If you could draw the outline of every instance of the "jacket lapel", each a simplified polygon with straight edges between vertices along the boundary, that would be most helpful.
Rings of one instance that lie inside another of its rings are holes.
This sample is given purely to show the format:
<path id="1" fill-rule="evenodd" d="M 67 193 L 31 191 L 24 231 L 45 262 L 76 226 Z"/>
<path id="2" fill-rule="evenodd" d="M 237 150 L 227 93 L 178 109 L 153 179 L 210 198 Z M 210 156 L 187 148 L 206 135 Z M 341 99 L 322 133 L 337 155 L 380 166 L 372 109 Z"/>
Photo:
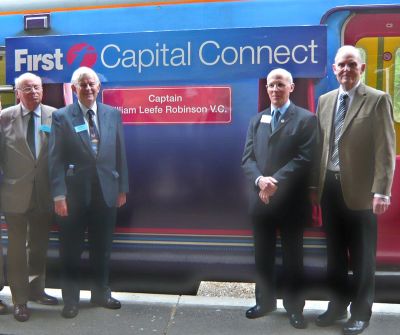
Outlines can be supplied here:
<path id="1" fill-rule="evenodd" d="M 98 154 L 99 156 L 105 143 L 109 143 L 107 141 L 107 137 L 109 134 L 109 130 L 108 132 L 109 125 L 108 114 L 105 109 L 104 106 L 99 103 L 97 103 L 97 118 L 100 138 L 98 150 Z"/>
<path id="2" fill-rule="evenodd" d="M 278 125 L 276 125 L 275 129 L 272 131 L 271 136 L 272 137 L 276 134 L 280 132 L 288 123 L 292 119 L 294 112 L 294 104 L 292 103 L 291 102 L 287 110 L 284 115 L 280 118 Z"/>
<path id="3" fill-rule="evenodd" d="M 38 157 L 38 161 L 42 156 L 47 153 L 48 147 L 48 139 L 49 133 L 40 128 L 39 132 L 39 136 L 41 141 L 41 145 L 40 150 Z M 50 132 L 51 130 L 51 124 L 52 114 L 49 109 L 48 110 L 45 106 L 41 105 L 41 125 L 49 127 Z"/>
<path id="4" fill-rule="evenodd" d="M 343 126 L 342 133 L 343 135 L 346 130 L 356 115 L 357 115 L 361 108 L 364 103 L 366 94 L 365 90 L 365 86 L 361 83 L 358 88 L 356 90 L 354 95 L 353 100 L 346 114 Z"/>
<path id="5" fill-rule="evenodd" d="M 95 154 L 91 146 L 89 137 L 87 127 L 81 131 L 77 131 L 77 127 L 79 127 L 83 125 L 86 125 L 83 116 L 83 114 L 80 108 L 78 103 L 74 103 L 72 113 L 72 125 L 73 123 L 74 130 L 80 138 L 84 146 L 90 154 L 94 156 Z"/>
<path id="6" fill-rule="evenodd" d="M 22 106 L 19 104 L 15 109 L 13 113 L 13 118 L 11 122 L 11 126 L 12 126 L 11 130 L 14 134 L 12 135 L 15 136 L 15 144 L 23 154 L 24 156 L 28 156 L 34 159 L 33 155 L 28 145 L 26 138 L 26 133 L 24 129 L 23 122 Z M 20 140 L 17 139 L 19 138 Z"/>
<path id="7" fill-rule="evenodd" d="M 263 145 L 260 145 L 263 149 L 265 145 L 268 145 L 269 140 L 271 133 L 271 123 L 261 122 L 265 116 L 271 116 L 271 111 L 270 108 L 267 109 L 260 113 L 261 114 L 257 128 L 257 142 Z"/>

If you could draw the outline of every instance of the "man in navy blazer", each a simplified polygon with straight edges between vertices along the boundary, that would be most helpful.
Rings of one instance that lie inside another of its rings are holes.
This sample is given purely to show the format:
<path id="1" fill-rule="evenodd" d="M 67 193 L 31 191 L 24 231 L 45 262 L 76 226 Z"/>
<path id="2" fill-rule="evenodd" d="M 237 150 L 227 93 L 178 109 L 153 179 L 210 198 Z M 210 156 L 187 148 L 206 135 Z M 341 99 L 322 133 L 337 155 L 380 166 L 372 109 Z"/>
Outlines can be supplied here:
<path id="1" fill-rule="evenodd" d="M 62 317 L 73 318 L 78 314 L 79 292 L 79 264 L 84 245 L 84 233 L 88 229 L 89 250 L 92 279 L 91 286 L 91 303 L 107 308 L 116 309 L 121 307 L 120 302 L 112 297 L 109 285 L 109 264 L 112 242 L 112 236 L 116 219 L 116 208 L 125 204 L 128 190 L 128 175 L 123 132 L 120 114 L 116 109 L 95 101 L 100 89 L 100 82 L 96 73 L 91 68 L 81 67 L 74 72 L 71 80 L 73 92 L 77 95 L 78 101 L 57 111 L 53 115 L 52 128 L 49 143 L 49 163 L 51 187 L 56 212 L 60 226 L 60 251 L 62 274 L 62 292 L 64 303 Z"/>
<path id="2" fill-rule="evenodd" d="M 283 299 L 284 306 L 288 313 L 290 324 L 296 328 L 306 328 L 306 323 L 303 316 L 304 299 L 300 293 L 303 267 L 303 232 L 306 222 L 311 219 L 311 207 L 309 193 L 310 173 L 316 140 L 316 118 L 312 113 L 293 104 L 288 98 L 295 88 L 291 74 L 283 69 L 275 69 L 268 74 L 266 87 L 271 103 L 271 107 L 256 115 L 250 120 L 242 162 L 242 166 L 251 186 L 250 199 L 250 211 L 254 232 L 255 260 L 257 273 L 256 288 L 256 305 L 245 312 L 248 318 L 257 318 L 263 316 L 276 309 L 275 257 L 276 253 L 276 237 L 278 229 L 281 237 L 284 286 Z"/>

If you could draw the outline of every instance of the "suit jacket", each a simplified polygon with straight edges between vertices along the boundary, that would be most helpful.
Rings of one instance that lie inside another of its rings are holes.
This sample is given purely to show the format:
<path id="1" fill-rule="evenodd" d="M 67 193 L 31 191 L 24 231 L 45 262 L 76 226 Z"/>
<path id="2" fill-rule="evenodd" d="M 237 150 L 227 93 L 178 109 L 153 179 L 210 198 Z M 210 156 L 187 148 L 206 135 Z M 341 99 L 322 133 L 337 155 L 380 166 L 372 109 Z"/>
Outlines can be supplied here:
<path id="1" fill-rule="evenodd" d="M 91 146 L 87 130 L 79 127 L 85 124 L 82 112 L 77 102 L 57 110 L 53 115 L 53 124 L 49 142 L 49 164 L 51 187 L 53 197 L 61 195 L 65 195 L 70 202 L 72 200 L 88 206 L 91 200 L 92 174 L 97 173 L 103 197 L 108 207 L 115 207 L 119 192 L 128 192 L 128 173 L 122 124 L 119 110 L 98 102 L 97 114 L 100 138 L 97 156 Z"/>
<path id="2" fill-rule="evenodd" d="M 360 84 L 356 91 L 352 102 L 346 114 L 341 137 L 338 142 L 342 190 L 345 202 L 350 209 L 357 210 L 368 209 L 372 207 L 372 199 L 374 193 L 390 195 L 395 163 L 395 133 L 393 123 L 393 111 L 390 96 L 385 93 L 364 85 Z M 320 97 L 317 110 L 319 130 L 319 146 L 321 159 L 318 170 L 318 181 L 319 199 L 322 194 L 328 162 L 330 158 L 330 146 L 333 134 L 333 120 L 335 113 L 338 88 Z"/>
<path id="3" fill-rule="evenodd" d="M 253 117 L 250 122 L 244 151 L 242 159 L 242 167 L 249 181 L 251 189 L 250 198 L 250 213 L 256 214 L 277 208 L 275 206 L 286 208 L 285 213 L 303 217 L 310 213 L 308 188 L 310 184 L 310 169 L 315 151 L 316 137 L 316 116 L 309 111 L 290 103 L 289 107 L 273 132 L 270 123 L 260 122 L 263 117 L 272 114 L 269 108 Z M 255 180 L 260 176 L 273 176 L 278 182 L 278 190 L 271 199 L 269 205 L 265 205 L 258 197 L 259 189 L 255 184 Z"/>
<path id="4" fill-rule="evenodd" d="M 26 138 L 26 134 L 23 127 L 22 114 L 22 106 L 19 104 L 2 110 L 0 115 L 1 133 L 1 151 L 0 156 L 3 175 L 0 188 L 0 199 L 1 211 L 8 213 L 23 213 L 29 209 L 33 189 L 35 189 L 36 195 L 36 203 L 40 211 L 50 211 L 52 207 L 48 175 L 48 132 L 40 130 L 41 144 L 41 148 L 38 156 L 36 160 L 29 148 Z M 55 108 L 41 104 L 41 124 L 51 126 L 51 117 Z"/>

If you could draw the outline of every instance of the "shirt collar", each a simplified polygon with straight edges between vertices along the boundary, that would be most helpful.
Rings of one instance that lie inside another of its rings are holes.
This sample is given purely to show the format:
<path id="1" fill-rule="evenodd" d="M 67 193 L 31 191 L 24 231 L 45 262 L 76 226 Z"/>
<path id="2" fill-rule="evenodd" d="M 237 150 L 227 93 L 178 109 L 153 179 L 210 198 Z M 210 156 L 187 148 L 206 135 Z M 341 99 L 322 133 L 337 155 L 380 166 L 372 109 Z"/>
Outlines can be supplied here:
<path id="1" fill-rule="evenodd" d="M 346 93 L 349 97 L 351 99 L 354 97 L 355 93 L 356 90 L 361 83 L 361 81 L 358 81 L 358 82 L 351 90 L 347 91 L 344 90 L 342 86 L 339 86 L 339 98 L 341 94 Z"/>
<path id="2" fill-rule="evenodd" d="M 22 115 L 23 117 L 27 115 L 31 112 L 30 110 L 26 108 L 22 102 L 20 102 L 20 103 L 22 110 Z M 36 117 L 41 117 L 41 105 L 39 104 L 33 112 Z"/>
<path id="3" fill-rule="evenodd" d="M 271 104 L 271 112 L 276 110 L 280 110 L 279 111 L 282 117 L 285 114 L 291 102 L 290 101 L 289 99 L 283 106 L 279 107 L 279 108 Z"/>
<path id="4" fill-rule="evenodd" d="M 78 100 L 78 103 L 82 112 L 84 117 L 86 116 L 86 114 L 89 109 L 93 110 L 94 114 L 97 115 L 97 105 L 96 100 L 94 103 L 91 108 L 88 108 L 84 105 Z"/>

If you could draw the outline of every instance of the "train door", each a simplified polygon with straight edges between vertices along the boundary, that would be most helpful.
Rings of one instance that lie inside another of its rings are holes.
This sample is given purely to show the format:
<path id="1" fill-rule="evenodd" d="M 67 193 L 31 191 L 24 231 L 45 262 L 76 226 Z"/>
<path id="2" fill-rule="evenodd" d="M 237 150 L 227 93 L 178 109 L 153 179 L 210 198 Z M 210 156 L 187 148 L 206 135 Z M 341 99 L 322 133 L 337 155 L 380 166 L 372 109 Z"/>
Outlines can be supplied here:
<path id="1" fill-rule="evenodd" d="M 15 97 L 13 87 L 12 85 L 6 85 L 5 70 L 6 69 L 5 64 L 5 47 L 0 47 L 0 101 L 2 108 L 4 108 L 14 104 L 15 102 Z"/>
<path id="2" fill-rule="evenodd" d="M 394 107 L 394 116 L 396 136 L 396 151 L 398 155 L 400 154 L 400 17 L 399 12 L 395 13 L 357 13 L 351 16 L 344 25 L 342 32 L 343 40 L 343 44 L 349 44 L 354 45 L 360 49 L 367 65 L 363 78 L 364 82 L 368 85 L 386 92 L 391 95 Z M 398 156 L 394 182 L 392 190 L 392 205 L 389 211 L 384 215 L 379 217 L 378 234 L 378 261 L 388 264 L 400 264 L 400 226 L 400 155 Z"/>

